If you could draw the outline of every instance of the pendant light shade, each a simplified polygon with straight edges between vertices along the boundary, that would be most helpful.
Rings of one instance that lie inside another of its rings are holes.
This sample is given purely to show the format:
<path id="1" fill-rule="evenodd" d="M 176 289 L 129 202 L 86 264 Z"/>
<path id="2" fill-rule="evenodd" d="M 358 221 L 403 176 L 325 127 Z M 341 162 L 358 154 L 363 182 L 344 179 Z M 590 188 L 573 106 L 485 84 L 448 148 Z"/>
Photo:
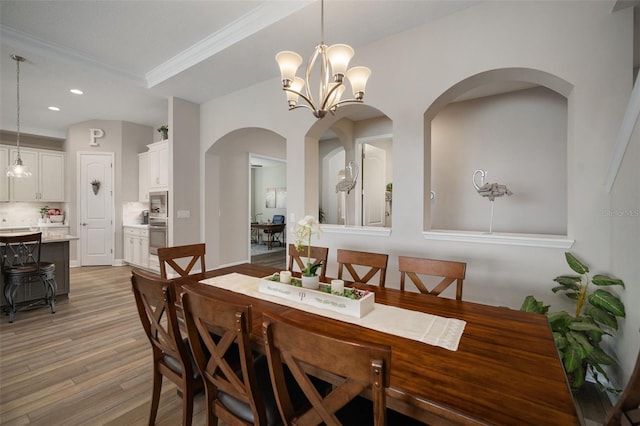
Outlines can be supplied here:
<path id="1" fill-rule="evenodd" d="M 16 95 L 17 103 L 16 101 L 17 108 L 16 121 L 17 119 L 16 128 L 16 136 L 17 156 L 15 161 L 11 163 L 7 169 L 6 176 L 14 178 L 30 177 L 32 174 L 25 165 L 24 167 L 20 154 L 20 63 L 26 61 L 23 57 L 13 54 L 12 53 L 11 58 L 16 61 L 17 72 L 16 77 L 17 84 Z"/>

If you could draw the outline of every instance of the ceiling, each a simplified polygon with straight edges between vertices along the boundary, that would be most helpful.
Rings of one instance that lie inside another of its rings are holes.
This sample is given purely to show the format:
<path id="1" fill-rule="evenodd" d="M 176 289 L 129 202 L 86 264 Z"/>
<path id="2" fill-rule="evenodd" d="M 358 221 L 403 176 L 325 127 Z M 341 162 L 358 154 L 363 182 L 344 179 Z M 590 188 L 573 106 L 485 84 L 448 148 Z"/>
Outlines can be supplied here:
<path id="1" fill-rule="evenodd" d="M 169 97 L 175 96 L 198 104 L 265 80 L 277 82 L 279 71 L 274 59 L 279 50 L 295 50 L 307 58 L 320 40 L 320 2 L 311 0 L 195 0 L 50 1 L 0 0 L 0 49 L 1 107 L 0 130 L 16 131 L 16 64 L 9 55 L 17 54 L 27 59 L 21 66 L 21 131 L 25 133 L 63 139 L 70 125 L 93 119 L 128 121 L 154 127 L 167 123 Z M 325 43 L 350 43 L 356 50 L 352 65 L 366 65 L 359 61 L 356 48 L 477 4 L 481 0 L 325 0 Z M 521 89 L 525 87 L 484 87 L 457 100 Z M 616 0 L 615 8 L 638 6 L 639 0 Z M 636 43 L 634 61 L 637 67 L 640 62 L 640 43 Z M 68 91 L 73 88 L 83 89 L 84 95 L 73 95 Z M 636 34 L 640 33 L 640 13 L 636 13 Z M 49 105 L 60 107 L 58 112 L 48 110 Z"/>
<path id="2" fill-rule="evenodd" d="M 0 6 L 1 130 L 16 131 L 16 64 L 9 55 L 17 54 L 27 59 L 20 65 L 21 132 L 64 139 L 69 125 L 93 119 L 122 120 L 152 126 L 166 123 L 168 111 L 167 97 L 175 96 L 198 104 L 262 81 L 280 77 L 274 54 L 281 50 L 294 50 L 307 57 L 320 40 L 320 3 L 316 1 L 221 1 L 1 1 Z M 357 54 L 358 47 L 473 5 L 476 1 L 442 1 L 406 0 L 366 1 L 327 0 L 325 4 L 325 43 L 342 42 L 352 45 L 357 51 L 352 64 L 359 65 Z M 83 89 L 84 95 L 73 95 L 68 91 L 73 88 Z M 48 110 L 49 105 L 60 107 L 58 112 Z"/>

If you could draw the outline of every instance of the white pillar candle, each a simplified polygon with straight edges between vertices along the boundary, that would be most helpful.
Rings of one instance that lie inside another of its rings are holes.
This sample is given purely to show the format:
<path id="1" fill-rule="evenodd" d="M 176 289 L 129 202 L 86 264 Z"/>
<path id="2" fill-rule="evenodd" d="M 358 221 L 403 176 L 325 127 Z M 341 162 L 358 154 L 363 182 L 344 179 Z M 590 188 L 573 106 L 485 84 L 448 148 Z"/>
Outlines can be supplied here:
<path id="1" fill-rule="evenodd" d="M 337 293 L 341 295 L 344 293 L 344 281 L 339 279 L 333 279 L 331 282 L 331 292 L 333 293 Z"/>
<path id="2" fill-rule="evenodd" d="M 291 282 L 291 277 L 292 275 L 290 271 L 281 271 L 279 275 L 280 277 L 280 282 L 283 283 L 290 284 Z"/>

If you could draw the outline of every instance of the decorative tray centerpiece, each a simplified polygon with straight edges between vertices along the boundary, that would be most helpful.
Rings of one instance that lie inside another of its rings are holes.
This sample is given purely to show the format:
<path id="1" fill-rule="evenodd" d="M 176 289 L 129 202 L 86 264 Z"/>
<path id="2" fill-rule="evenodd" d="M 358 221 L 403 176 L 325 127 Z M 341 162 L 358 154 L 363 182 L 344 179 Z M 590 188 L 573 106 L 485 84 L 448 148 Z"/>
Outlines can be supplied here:
<path id="1" fill-rule="evenodd" d="M 302 287 L 302 283 L 300 279 L 296 278 L 291 278 L 289 283 L 280 282 L 280 276 L 277 272 L 276 274 L 260 279 L 259 286 L 259 291 L 263 293 L 272 295 L 316 307 L 333 311 L 355 317 L 360 318 L 369 313 L 374 308 L 374 293 L 353 288 L 344 287 L 342 294 L 337 292 L 332 292 L 330 284 L 321 283 L 317 290 Z"/>

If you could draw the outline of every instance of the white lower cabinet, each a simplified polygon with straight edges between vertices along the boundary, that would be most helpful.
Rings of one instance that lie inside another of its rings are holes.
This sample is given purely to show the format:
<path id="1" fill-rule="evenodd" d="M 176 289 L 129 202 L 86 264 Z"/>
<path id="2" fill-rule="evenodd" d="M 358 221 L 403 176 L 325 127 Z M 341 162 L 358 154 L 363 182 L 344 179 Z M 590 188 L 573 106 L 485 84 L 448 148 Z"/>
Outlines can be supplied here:
<path id="1" fill-rule="evenodd" d="M 124 261 L 132 265 L 147 268 L 149 267 L 149 243 L 148 230 L 131 227 L 124 227 Z"/>

